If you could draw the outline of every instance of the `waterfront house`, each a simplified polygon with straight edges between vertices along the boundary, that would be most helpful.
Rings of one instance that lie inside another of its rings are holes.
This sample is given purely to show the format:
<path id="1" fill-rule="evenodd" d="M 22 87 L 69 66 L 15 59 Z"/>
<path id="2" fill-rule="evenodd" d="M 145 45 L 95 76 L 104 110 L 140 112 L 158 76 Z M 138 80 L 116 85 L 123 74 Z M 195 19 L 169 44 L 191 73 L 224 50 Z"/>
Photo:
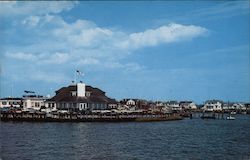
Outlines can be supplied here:
<path id="1" fill-rule="evenodd" d="M 56 95 L 50 99 L 48 101 L 48 105 L 50 104 L 56 106 L 56 108 L 60 110 L 75 111 L 82 111 L 103 110 L 118 106 L 117 105 L 117 102 L 113 99 L 110 98 L 105 95 L 105 92 L 98 88 L 95 88 L 91 86 L 85 85 L 85 84 L 81 82 L 82 83 L 72 84 L 66 87 L 62 87 L 62 88 L 56 91 Z"/>
<path id="2" fill-rule="evenodd" d="M 108 107 L 108 109 L 117 109 L 118 107 L 118 103 L 115 99 L 109 98 Z"/>
<path id="3" fill-rule="evenodd" d="M 187 110 L 192 110 L 197 109 L 197 107 L 195 103 L 191 101 L 180 101 L 180 103 L 179 104 L 182 109 Z"/>
<path id="4" fill-rule="evenodd" d="M 173 112 L 180 112 L 182 109 L 179 104 L 178 101 L 167 101 L 166 104 Z"/>
<path id="5" fill-rule="evenodd" d="M 135 107 L 136 105 L 137 99 L 124 99 L 120 101 L 120 103 L 129 107 Z"/>
<path id="6" fill-rule="evenodd" d="M 14 107 L 21 108 L 22 106 L 22 100 L 24 99 L 20 98 L 15 98 L 10 97 L 6 98 L 1 98 L 0 101 L 0 108 L 5 108 Z"/>
<path id="7" fill-rule="evenodd" d="M 136 110 L 140 109 L 145 110 L 149 110 L 152 106 L 153 101 L 152 103 L 146 100 L 140 99 L 124 99 L 120 101 L 120 104 L 124 107 L 131 110 Z"/>
<path id="8" fill-rule="evenodd" d="M 222 106 L 223 102 L 219 100 L 207 100 L 202 108 L 204 111 L 222 111 Z"/>
<path id="9" fill-rule="evenodd" d="M 137 108 L 137 103 L 138 99 L 124 99 L 120 101 L 120 102 L 124 109 L 129 110 L 136 110 Z"/>

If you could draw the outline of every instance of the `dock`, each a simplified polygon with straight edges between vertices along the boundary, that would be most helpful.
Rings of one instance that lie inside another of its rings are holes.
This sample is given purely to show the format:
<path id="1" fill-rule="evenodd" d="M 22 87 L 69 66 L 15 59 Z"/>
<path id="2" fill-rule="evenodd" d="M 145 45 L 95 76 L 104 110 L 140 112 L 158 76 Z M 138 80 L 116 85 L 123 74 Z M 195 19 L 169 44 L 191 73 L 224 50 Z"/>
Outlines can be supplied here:
<path id="1" fill-rule="evenodd" d="M 62 113 L 48 114 L 41 112 L 33 113 L 19 112 L 21 113 L 4 112 L 2 113 L 1 114 L 1 121 L 5 122 L 8 121 L 32 122 L 143 122 L 162 121 L 181 120 L 184 118 L 178 114 L 112 114 L 91 114 L 69 113 Z"/>

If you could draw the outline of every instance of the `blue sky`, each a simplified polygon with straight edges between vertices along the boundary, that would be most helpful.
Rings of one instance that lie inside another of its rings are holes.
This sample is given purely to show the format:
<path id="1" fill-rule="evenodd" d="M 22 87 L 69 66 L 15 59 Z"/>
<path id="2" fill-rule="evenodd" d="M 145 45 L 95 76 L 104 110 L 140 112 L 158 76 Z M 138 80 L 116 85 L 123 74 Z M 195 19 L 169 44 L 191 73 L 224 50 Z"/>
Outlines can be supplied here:
<path id="1" fill-rule="evenodd" d="M 166 1 L 139 1 L 133 2 L 127 1 L 117 2 L 89 1 L 75 2 L 70 1 L 48 2 L 0 2 L 0 15 L 1 21 L 0 25 L 1 39 L 0 53 L 1 59 L 1 97 L 16 96 L 21 96 L 24 90 L 32 90 L 39 94 L 46 95 L 53 95 L 55 90 L 70 84 L 74 77 L 75 70 L 81 70 L 85 75 L 81 78 L 86 84 L 101 88 L 111 97 L 118 99 L 127 98 L 139 98 L 153 100 L 192 100 L 200 104 L 208 99 L 220 99 L 226 101 L 250 101 L 250 25 L 250 1 L 203 1 Z"/>

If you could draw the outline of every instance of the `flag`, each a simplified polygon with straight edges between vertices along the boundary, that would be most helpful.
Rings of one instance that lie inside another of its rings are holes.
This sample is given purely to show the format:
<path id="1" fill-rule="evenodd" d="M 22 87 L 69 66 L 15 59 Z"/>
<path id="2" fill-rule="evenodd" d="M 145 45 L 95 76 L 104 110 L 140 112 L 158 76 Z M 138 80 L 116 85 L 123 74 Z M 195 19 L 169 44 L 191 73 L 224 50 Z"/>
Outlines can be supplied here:
<path id="1" fill-rule="evenodd" d="M 28 91 L 26 90 L 23 92 L 28 93 L 36 93 L 33 91 Z"/>
<path id="2" fill-rule="evenodd" d="M 83 76 L 84 74 L 84 73 L 78 70 L 76 70 L 77 75 L 79 76 Z"/>

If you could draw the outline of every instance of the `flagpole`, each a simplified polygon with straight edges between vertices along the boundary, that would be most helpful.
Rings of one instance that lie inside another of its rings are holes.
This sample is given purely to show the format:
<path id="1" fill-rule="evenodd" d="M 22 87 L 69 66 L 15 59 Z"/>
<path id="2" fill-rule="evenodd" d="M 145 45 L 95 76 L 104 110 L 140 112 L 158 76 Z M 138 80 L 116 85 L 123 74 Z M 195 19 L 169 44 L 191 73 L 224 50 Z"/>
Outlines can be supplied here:
<path id="1" fill-rule="evenodd" d="M 77 71 L 75 71 L 74 74 L 74 83 L 76 83 L 76 77 Z"/>

